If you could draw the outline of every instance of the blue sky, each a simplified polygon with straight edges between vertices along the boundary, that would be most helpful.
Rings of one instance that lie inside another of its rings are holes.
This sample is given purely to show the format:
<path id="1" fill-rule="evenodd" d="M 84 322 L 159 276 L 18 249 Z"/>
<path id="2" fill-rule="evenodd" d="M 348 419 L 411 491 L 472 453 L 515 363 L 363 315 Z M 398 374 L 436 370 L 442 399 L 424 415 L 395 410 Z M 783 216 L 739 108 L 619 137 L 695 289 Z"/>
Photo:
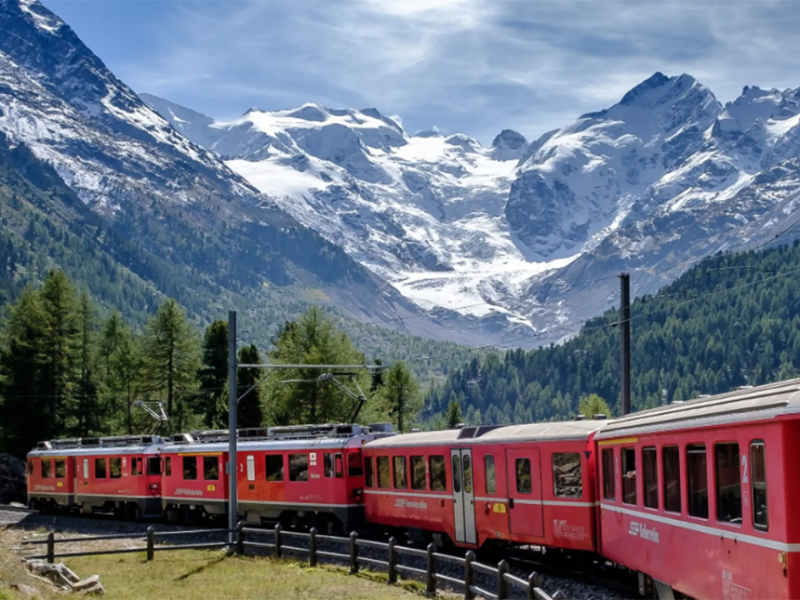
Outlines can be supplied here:
<path id="1" fill-rule="evenodd" d="M 232 119 L 252 106 L 267 109 L 289 108 L 313 101 L 330 107 L 375 107 L 386 115 L 398 115 L 409 132 L 436 127 L 447 133 L 463 132 L 487 143 L 503 128 L 517 129 L 531 140 L 586 113 L 614 104 L 629 89 L 658 70 L 670 75 L 688 72 L 710 87 L 721 101 L 734 100 L 745 84 L 769 88 L 800 87 L 800 2 L 775 0 L 660 0 L 617 1 L 613 0 L 279 0 L 248 1 L 44 0 L 44 4 L 64 19 L 119 77 L 139 92 L 151 92 L 219 119 Z"/>

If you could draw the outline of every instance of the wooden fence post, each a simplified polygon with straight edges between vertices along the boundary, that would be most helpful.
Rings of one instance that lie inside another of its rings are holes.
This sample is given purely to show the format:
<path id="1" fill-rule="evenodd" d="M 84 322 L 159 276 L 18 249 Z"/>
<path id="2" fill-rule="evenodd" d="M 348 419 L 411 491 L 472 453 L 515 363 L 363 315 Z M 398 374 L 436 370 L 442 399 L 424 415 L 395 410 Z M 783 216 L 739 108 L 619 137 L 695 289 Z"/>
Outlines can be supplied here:
<path id="1" fill-rule="evenodd" d="M 54 533 L 50 532 L 47 537 L 47 541 L 46 560 L 49 563 L 54 563 L 55 553 L 55 544 Z"/>
<path id="2" fill-rule="evenodd" d="M 426 595 L 432 597 L 436 597 L 436 583 L 437 585 L 436 574 L 435 544 L 429 543 L 427 547 L 427 561 L 426 584 Z"/>
<path id="3" fill-rule="evenodd" d="M 464 596 L 465 600 L 473 600 L 475 596 L 471 588 L 474 584 L 474 570 L 472 563 L 475 558 L 475 553 L 470 550 L 465 554 L 464 573 L 464 581 L 465 587 Z"/>
<path id="4" fill-rule="evenodd" d="M 397 583 L 396 554 L 395 546 L 396 544 L 396 538 L 393 536 L 389 538 L 388 545 L 388 583 L 393 584 Z"/>
<path id="5" fill-rule="evenodd" d="M 309 558 L 309 564 L 312 568 L 317 566 L 317 541 L 316 537 L 317 533 L 317 529 L 313 526 L 310 531 Z"/>
<path id="6" fill-rule="evenodd" d="M 154 550 L 155 534 L 153 526 L 148 526 L 147 531 L 147 542 L 146 561 L 154 561 Z"/>
<path id="7" fill-rule="evenodd" d="M 274 528 L 275 542 L 274 544 L 275 548 L 275 554 L 276 558 L 282 558 L 281 538 L 281 534 L 282 528 L 279 522 Z"/>
<path id="8" fill-rule="evenodd" d="M 497 566 L 498 573 L 497 574 L 497 587 L 496 592 L 498 600 L 507 600 L 509 597 L 509 586 L 504 576 L 509 572 L 509 565 L 506 560 L 501 560 Z"/>
<path id="9" fill-rule="evenodd" d="M 353 531 L 350 535 L 350 574 L 357 574 L 359 570 L 358 559 L 358 547 L 357 542 L 358 536 L 357 532 Z"/>
<path id="10" fill-rule="evenodd" d="M 540 587 L 542 582 L 541 579 L 536 572 L 532 572 L 528 578 L 528 592 L 527 596 L 528 600 L 539 600 L 535 590 Z"/>
<path id="11" fill-rule="evenodd" d="M 245 543 L 245 534 L 243 530 L 244 528 L 244 521 L 239 521 L 237 525 L 236 531 L 237 551 L 237 555 L 242 556 L 245 551 L 244 541 Z"/>

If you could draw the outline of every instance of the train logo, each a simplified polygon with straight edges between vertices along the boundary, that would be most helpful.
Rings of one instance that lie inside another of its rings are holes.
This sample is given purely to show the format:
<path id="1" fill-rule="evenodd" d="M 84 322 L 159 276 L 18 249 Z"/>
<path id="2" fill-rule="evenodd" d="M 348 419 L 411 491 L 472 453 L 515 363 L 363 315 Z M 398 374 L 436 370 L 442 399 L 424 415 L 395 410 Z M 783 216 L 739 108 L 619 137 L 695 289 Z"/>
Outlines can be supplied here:
<path id="1" fill-rule="evenodd" d="M 633 521 L 630 521 L 628 533 L 635 537 L 639 537 L 657 544 L 659 543 L 659 532 L 654 528 L 648 528 L 646 524 Z"/>

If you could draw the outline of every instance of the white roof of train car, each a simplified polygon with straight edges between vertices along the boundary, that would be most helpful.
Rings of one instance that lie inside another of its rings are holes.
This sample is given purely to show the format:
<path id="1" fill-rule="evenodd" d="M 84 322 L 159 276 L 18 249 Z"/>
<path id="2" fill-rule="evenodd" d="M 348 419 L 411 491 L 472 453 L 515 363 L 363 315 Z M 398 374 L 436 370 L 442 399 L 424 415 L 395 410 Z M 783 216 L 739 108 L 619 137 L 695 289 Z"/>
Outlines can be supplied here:
<path id="1" fill-rule="evenodd" d="M 710 397 L 672 404 L 631 414 L 611 422 L 597 435 L 597 439 L 606 439 L 624 436 L 692 428 L 724 425 L 771 419 L 782 416 L 800 413 L 800 378 L 787 381 L 739 390 Z"/>
<path id="2" fill-rule="evenodd" d="M 475 437 L 459 437 L 465 430 L 461 429 L 403 434 L 370 442 L 366 448 L 383 448 L 413 446 L 454 445 L 474 445 L 496 443 L 552 441 L 578 441 L 587 440 L 591 434 L 607 426 L 612 421 L 600 420 L 578 420 L 562 422 L 547 422 L 528 424 L 499 426 L 488 430 Z"/>

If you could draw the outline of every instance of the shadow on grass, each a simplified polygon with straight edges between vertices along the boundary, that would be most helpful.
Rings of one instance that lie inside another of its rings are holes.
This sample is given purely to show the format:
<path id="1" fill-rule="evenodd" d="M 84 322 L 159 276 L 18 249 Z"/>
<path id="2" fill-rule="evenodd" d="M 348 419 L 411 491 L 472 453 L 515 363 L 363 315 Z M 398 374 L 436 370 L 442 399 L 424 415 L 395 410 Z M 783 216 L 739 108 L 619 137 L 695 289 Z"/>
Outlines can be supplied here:
<path id="1" fill-rule="evenodd" d="M 175 581 L 184 581 L 193 575 L 197 575 L 203 572 L 207 569 L 227 559 L 227 555 L 223 555 L 210 560 L 204 564 L 199 566 L 194 569 L 175 578 Z"/>

